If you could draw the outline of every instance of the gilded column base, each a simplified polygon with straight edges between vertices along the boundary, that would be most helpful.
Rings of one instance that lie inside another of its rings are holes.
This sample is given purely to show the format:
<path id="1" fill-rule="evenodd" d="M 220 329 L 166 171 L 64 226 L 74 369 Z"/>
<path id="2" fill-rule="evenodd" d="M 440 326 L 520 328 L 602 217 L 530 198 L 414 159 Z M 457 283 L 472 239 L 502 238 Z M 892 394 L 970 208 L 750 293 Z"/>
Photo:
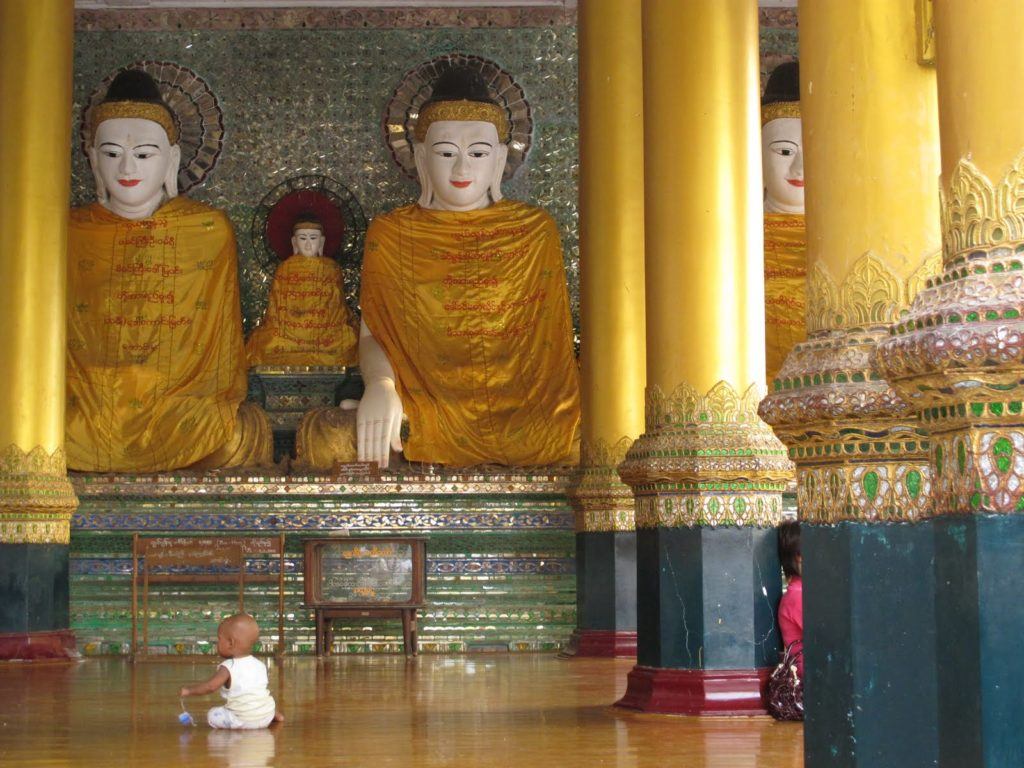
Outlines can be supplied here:
<path id="1" fill-rule="evenodd" d="M 719 526 L 773 526 L 781 518 L 781 495 L 793 471 L 784 446 L 757 414 L 757 405 L 763 390 L 752 384 L 742 395 L 723 380 L 704 395 L 685 382 L 667 396 L 656 386 L 648 388 L 646 402 L 647 425 L 645 433 L 633 444 L 619 468 L 620 478 L 633 489 L 636 500 L 636 528 Z"/>
<path id="2" fill-rule="evenodd" d="M 931 434 L 930 460 L 934 474 L 934 500 L 936 514 L 964 512 L 1015 513 L 1024 511 L 1024 283 L 1024 243 L 970 251 L 950 260 L 943 272 L 917 296 L 908 315 L 895 325 L 876 351 L 877 366 L 912 405 Z"/>
<path id="3" fill-rule="evenodd" d="M 70 544 L 70 516 L 79 504 L 67 475 L 65 455 L 60 448 L 49 454 L 39 445 L 28 452 L 13 444 L 0 451 L 0 544 Z"/>
<path id="4" fill-rule="evenodd" d="M 581 463 L 575 483 L 568 496 L 575 513 L 575 531 L 580 532 L 634 531 L 634 498 L 631 489 L 620 480 L 616 467 L 624 459 L 632 440 L 624 436 L 612 446 L 602 439 L 581 447 Z"/>
<path id="5" fill-rule="evenodd" d="M 909 405 L 873 368 L 871 357 L 880 339 L 886 338 L 887 328 L 823 331 L 793 348 L 774 384 L 774 391 L 760 404 L 759 413 L 789 448 L 789 457 L 797 464 L 797 497 L 801 518 L 810 522 L 832 523 L 844 520 L 901 521 L 920 519 L 930 512 L 931 476 L 928 465 L 928 437 Z"/>

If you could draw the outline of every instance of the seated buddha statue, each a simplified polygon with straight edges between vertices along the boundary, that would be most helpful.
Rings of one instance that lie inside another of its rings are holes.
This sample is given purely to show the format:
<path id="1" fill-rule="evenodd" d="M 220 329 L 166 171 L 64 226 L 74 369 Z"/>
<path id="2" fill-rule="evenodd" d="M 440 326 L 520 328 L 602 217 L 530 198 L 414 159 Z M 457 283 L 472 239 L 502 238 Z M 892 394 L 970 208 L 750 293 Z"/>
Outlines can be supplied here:
<path id="1" fill-rule="evenodd" d="M 795 61 L 780 65 L 771 73 L 762 102 L 762 160 L 764 187 L 764 267 L 766 322 L 766 363 L 767 381 L 772 383 L 792 347 L 806 338 L 806 240 L 804 218 L 803 148 L 799 98 L 799 66 Z"/>
<path id="2" fill-rule="evenodd" d="M 143 71 L 124 71 L 114 79 L 105 98 L 93 111 L 89 155 L 99 201 L 71 212 L 68 253 L 68 287 L 66 448 L 69 469 L 98 472 L 153 472 L 188 467 L 206 468 L 263 465 L 272 462 L 272 441 L 268 417 L 255 405 L 246 403 L 247 371 L 241 323 L 235 237 L 225 213 L 177 194 L 177 177 L 181 155 L 174 115 L 162 99 L 156 82 Z"/>
<path id="3" fill-rule="evenodd" d="M 578 371 L 573 352 L 569 302 L 558 229 L 549 214 L 534 206 L 503 199 L 500 186 L 507 156 L 510 130 L 507 112 L 492 100 L 479 73 L 455 67 L 438 78 L 428 101 L 419 110 L 413 150 L 421 188 L 419 201 L 375 217 L 367 232 L 362 272 L 359 356 L 365 392 L 354 415 L 357 459 L 387 467 L 391 450 L 403 451 L 400 431 L 404 416 L 409 421 L 404 453 L 407 460 L 454 466 L 485 464 L 520 466 L 566 463 L 575 460 L 580 414 Z M 316 438 L 339 445 L 342 441 L 312 428 L 306 446 L 314 452 Z M 342 427 L 345 411 L 333 411 L 334 436 Z M 309 463 L 329 465 L 330 455 Z"/>
<path id="4" fill-rule="evenodd" d="M 350 313 L 344 299 L 342 271 L 336 261 L 323 255 L 326 241 L 322 222 L 314 214 L 302 214 L 293 225 L 291 239 L 293 255 L 283 261 L 276 271 L 262 323 L 248 337 L 246 349 L 250 365 L 313 366 L 346 366 L 355 364 L 357 355 L 357 338 Z"/>

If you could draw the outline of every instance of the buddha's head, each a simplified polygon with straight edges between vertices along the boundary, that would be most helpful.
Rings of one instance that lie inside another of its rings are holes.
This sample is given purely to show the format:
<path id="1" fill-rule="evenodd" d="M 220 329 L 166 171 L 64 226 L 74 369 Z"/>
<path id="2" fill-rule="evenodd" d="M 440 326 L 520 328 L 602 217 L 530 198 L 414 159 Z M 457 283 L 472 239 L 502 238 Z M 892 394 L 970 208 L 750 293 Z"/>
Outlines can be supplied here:
<path id="1" fill-rule="evenodd" d="M 776 68 L 770 76 L 762 105 L 762 159 L 765 211 L 772 213 L 804 213 L 804 187 L 802 129 L 799 100 L 799 68 L 797 62 L 789 62 Z"/>
<path id="2" fill-rule="evenodd" d="M 293 226 L 293 235 L 291 241 L 293 254 L 309 257 L 322 256 L 324 252 L 325 240 L 322 223 L 315 215 L 303 214 L 298 218 Z"/>
<path id="3" fill-rule="evenodd" d="M 127 219 L 141 219 L 149 217 L 164 201 L 178 195 L 177 178 L 181 156 L 177 130 L 172 112 L 163 101 L 156 83 L 147 73 L 137 70 L 126 70 L 117 75 L 110 86 L 106 97 L 94 110 L 92 126 L 92 144 L 88 152 L 100 203 L 113 212 Z"/>
<path id="4" fill-rule="evenodd" d="M 453 68 L 438 78 L 430 99 L 421 108 L 416 125 L 414 157 L 421 187 L 420 206 L 438 210 L 466 211 L 484 208 L 502 199 L 500 186 L 508 155 L 509 123 L 506 111 L 492 100 L 479 73 L 469 68 Z"/>

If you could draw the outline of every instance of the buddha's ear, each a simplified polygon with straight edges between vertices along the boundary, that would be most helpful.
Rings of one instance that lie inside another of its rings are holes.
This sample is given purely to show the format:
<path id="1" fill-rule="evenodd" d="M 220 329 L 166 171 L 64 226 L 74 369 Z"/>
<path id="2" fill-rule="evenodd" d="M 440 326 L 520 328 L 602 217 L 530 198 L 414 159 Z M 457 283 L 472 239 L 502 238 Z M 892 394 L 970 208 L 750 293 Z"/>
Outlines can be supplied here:
<path id="1" fill-rule="evenodd" d="M 508 157 L 508 145 L 503 143 L 499 143 L 496 148 L 497 158 L 490 186 L 490 195 L 493 203 L 497 203 L 503 199 L 501 188 L 501 184 Z"/>
<path id="2" fill-rule="evenodd" d="M 298 242 L 297 235 L 293 235 L 291 239 L 292 254 L 299 254 L 298 246 Z"/>
<path id="3" fill-rule="evenodd" d="M 108 193 L 105 184 L 99 171 L 98 165 L 97 152 L 95 147 L 88 147 L 88 156 L 92 173 L 96 187 L 96 195 L 97 199 L 101 204 L 105 204 L 108 200 Z"/>
<path id="4" fill-rule="evenodd" d="M 180 146 L 177 144 L 171 146 L 169 152 L 170 160 L 164 181 L 164 189 L 168 199 L 172 199 L 178 196 L 178 174 L 181 158 L 181 153 Z"/>
<path id="5" fill-rule="evenodd" d="M 431 183 L 426 168 L 426 148 L 424 144 L 416 142 L 413 147 L 414 159 L 418 177 L 421 188 L 421 192 L 418 203 L 422 208 L 430 208 L 434 195 Z"/>
<path id="6" fill-rule="evenodd" d="M 317 251 L 317 255 L 322 257 L 324 254 L 326 239 L 325 235 L 322 231 L 321 234 Z"/>

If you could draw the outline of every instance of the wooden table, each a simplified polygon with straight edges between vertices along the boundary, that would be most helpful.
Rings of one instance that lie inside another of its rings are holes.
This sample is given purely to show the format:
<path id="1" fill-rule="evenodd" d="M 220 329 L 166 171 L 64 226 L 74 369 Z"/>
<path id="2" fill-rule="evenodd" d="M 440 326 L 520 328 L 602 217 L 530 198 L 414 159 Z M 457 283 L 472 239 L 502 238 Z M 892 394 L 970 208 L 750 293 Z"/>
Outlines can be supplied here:
<path id="1" fill-rule="evenodd" d="M 404 649 L 406 657 L 418 655 L 417 640 L 417 610 L 424 605 L 418 605 L 390 606 L 371 605 L 321 606 L 309 606 L 315 611 L 316 627 L 316 656 L 331 655 L 333 640 L 332 621 L 337 618 L 402 618 Z"/>

